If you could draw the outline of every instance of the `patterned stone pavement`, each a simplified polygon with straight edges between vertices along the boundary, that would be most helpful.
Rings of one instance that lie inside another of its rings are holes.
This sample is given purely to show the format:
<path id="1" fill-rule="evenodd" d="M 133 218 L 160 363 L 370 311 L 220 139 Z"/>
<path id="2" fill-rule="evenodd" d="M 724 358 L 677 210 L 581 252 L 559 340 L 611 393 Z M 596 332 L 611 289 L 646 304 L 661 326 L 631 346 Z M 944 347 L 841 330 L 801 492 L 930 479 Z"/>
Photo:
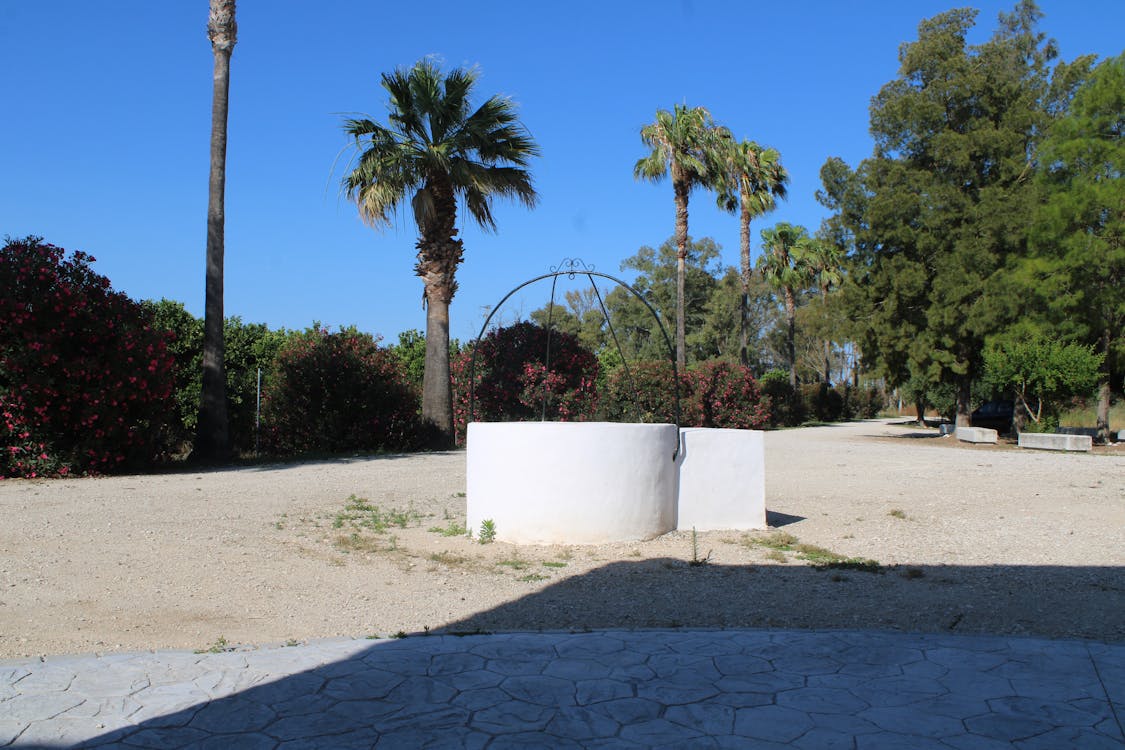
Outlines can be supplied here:
<path id="1" fill-rule="evenodd" d="M 1124 748 L 1122 721 L 1125 716 L 1125 645 L 1023 638 L 826 631 L 675 630 L 417 637 L 391 641 L 347 640 L 219 653 L 160 652 L 0 661 L 0 747 L 291 748 L 820 748 L 948 750 Z"/>

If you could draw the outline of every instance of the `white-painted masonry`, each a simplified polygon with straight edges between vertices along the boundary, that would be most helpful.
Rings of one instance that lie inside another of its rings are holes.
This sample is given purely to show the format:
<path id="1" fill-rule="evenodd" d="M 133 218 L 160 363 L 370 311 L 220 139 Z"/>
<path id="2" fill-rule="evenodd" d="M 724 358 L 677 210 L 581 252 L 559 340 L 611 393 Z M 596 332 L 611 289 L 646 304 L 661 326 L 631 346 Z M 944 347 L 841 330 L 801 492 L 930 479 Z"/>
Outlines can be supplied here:
<path id="1" fill-rule="evenodd" d="M 520 422 L 516 423 L 470 423 L 467 438 L 467 526 L 476 534 L 485 520 L 492 521 L 498 540 L 520 544 L 591 544 L 649 539 L 679 528 L 700 530 L 765 528 L 764 441 L 760 431 L 690 428 L 679 430 L 672 424 Z"/>

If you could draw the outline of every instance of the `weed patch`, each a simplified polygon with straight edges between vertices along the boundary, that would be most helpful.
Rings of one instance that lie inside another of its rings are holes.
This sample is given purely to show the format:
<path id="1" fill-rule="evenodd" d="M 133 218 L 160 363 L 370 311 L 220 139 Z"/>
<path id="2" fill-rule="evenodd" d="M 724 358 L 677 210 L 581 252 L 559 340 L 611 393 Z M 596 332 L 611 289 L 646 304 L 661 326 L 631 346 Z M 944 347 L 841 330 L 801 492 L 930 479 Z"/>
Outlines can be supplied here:
<path id="1" fill-rule="evenodd" d="M 427 531 L 440 534 L 444 537 L 449 537 L 464 536 L 468 534 L 468 528 L 455 520 L 450 520 L 446 527 L 437 526 L 431 527 Z"/>
<path id="2" fill-rule="evenodd" d="M 344 508 L 333 517 L 333 528 L 349 527 L 383 533 L 392 527 L 405 528 L 410 525 L 419 523 L 423 516 L 412 508 L 383 510 L 379 506 L 373 505 L 365 498 L 360 498 L 353 494 L 347 500 Z"/>
<path id="3" fill-rule="evenodd" d="M 877 561 L 861 558 L 849 558 L 819 546 L 800 542 L 795 536 L 784 532 L 777 532 L 765 537 L 753 537 L 746 534 L 743 538 L 743 543 L 752 547 L 764 547 L 770 551 L 766 554 L 767 559 L 783 562 L 787 561 L 785 553 L 792 553 L 819 570 L 850 570 L 873 573 L 883 573 L 882 567 Z"/>

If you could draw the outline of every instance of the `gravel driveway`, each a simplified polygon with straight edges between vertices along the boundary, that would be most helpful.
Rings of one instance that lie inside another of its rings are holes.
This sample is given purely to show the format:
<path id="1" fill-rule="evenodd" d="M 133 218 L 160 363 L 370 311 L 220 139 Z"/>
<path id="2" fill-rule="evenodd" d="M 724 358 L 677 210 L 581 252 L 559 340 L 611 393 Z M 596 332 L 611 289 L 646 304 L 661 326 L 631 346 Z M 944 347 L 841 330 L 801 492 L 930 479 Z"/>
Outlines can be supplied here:
<path id="1" fill-rule="evenodd" d="M 1125 454 L 1122 445 L 1093 454 L 1064 454 L 962 444 L 931 431 L 873 421 L 766 433 L 767 503 L 772 531 L 699 533 L 693 557 L 691 533 L 677 532 L 648 542 L 595 546 L 518 547 L 500 542 L 482 546 L 459 533 L 464 522 L 464 453 L 374 457 L 151 476 L 0 482 L 0 657 L 103 651 L 297 642 L 312 638 L 424 632 L 656 627 L 880 628 L 921 632 L 992 632 L 1125 641 Z"/>

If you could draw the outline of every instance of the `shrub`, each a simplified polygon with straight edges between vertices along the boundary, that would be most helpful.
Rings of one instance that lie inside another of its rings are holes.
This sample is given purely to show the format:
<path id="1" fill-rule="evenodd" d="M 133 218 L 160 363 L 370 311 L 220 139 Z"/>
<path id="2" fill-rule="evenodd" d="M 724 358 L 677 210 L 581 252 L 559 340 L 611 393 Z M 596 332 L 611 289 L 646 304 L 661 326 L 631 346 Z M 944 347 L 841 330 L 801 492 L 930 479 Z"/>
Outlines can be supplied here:
<path id="1" fill-rule="evenodd" d="M 803 384 L 799 387 L 802 411 L 806 417 L 821 422 L 834 422 L 839 421 L 843 418 L 844 410 L 844 397 L 841 392 L 824 383 L 815 383 Z"/>
<path id="2" fill-rule="evenodd" d="M 763 375 L 760 382 L 762 392 L 770 399 L 770 415 L 769 422 L 772 427 L 801 425 L 805 418 L 803 405 L 797 394 L 790 385 L 788 372 L 783 370 L 771 370 Z"/>
<path id="3" fill-rule="evenodd" d="M 560 421 L 584 421 L 592 418 L 597 411 L 598 395 L 596 385 L 599 369 L 598 359 L 575 336 L 559 331 L 551 331 L 548 363 L 548 330 L 532 322 L 521 322 L 493 330 L 477 343 L 473 393 L 475 399 L 473 419 L 480 421 L 528 421 L 542 418 Z M 468 347 L 451 360 L 454 395 L 454 418 L 458 444 L 463 444 L 470 407 L 470 372 L 474 348 Z"/>
<path id="4" fill-rule="evenodd" d="M 608 377 L 602 399 L 601 416 L 608 421 L 661 423 L 676 423 L 676 391 L 673 378 L 673 365 L 667 360 L 635 362 L 618 368 Z M 680 385 L 680 422 L 683 423 L 684 414 L 688 411 L 691 392 L 690 379 L 683 373 L 679 373 Z"/>
<path id="5" fill-rule="evenodd" d="M 29 236 L 22 240 L 7 240 L 0 252 L 0 394 L 0 476 L 31 477 L 54 474 L 111 472 L 146 466 L 158 458 L 165 446 L 165 425 L 172 416 L 172 362 L 165 335 L 152 328 L 151 312 L 121 293 L 112 291 L 109 280 L 90 269 L 95 258 L 77 251 L 68 258 L 66 251 Z"/>
<path id="6" fill-rule="evenodd" d="M 410 385 L 398 361 L 371 336 L 351 328 L 335 333 L 315 327 L 289 337 L 276 355 L 271 374 L 264 388 L 262 412 L 262 449 L 279 454 L 367 451 L 398 451 L 415 450 L 423 444 L 424 437 L 418 413 L 418 392 Z"/>
<path id="7" fill-rule="evenodd" d="M 727 362 L 707 361 L 680 375 L 680 422 L 682 426 L 758 429 L 768 423 L 769 401 L 763 395 L 748 368 Z M 672 363 L 665 361 L 641 361 L 616 370 L 608 380 L 603 398 L 603 417 L 612 421 L 634 421 L 660 423 L 676 423 L 675 394 Z"/>
<path id="8" fill-rule="evenodd" d="M 762 395 L 760 388 L 747 367 L 737 364 L 721 361 L 709 361 L 700 364 L 689 372 L 689 407 L 683 423 L 688 426 L 723 428 L 759 429 L 768 424 L 770 412 L 770 401 Z"/>
<path id="9" fill-rule="evenodd" d="M 255 445 L 255 422 L 257 410 L 257 371 L 262 368 L 264 382 L 268 377 L 274 358 L 288 334 L 284 329 L 270 330 L 265 324 L 246 324 L 237 316 L 224 320 L 224 362 L 230 442 L 236 452 L 250 453 Z M 153 327 L 169 333 L 169 349 L 175 360 L 174 370 L 176 415 L 169 426 L 173 446 L 181 453 L 187 453 L 195 436 L 201 391 L 202 370 L 203 320 L 195 317 L 179 302 L 163 299 L 158 302 L 149 301 L 142 303 L 154 316 Z"/>

